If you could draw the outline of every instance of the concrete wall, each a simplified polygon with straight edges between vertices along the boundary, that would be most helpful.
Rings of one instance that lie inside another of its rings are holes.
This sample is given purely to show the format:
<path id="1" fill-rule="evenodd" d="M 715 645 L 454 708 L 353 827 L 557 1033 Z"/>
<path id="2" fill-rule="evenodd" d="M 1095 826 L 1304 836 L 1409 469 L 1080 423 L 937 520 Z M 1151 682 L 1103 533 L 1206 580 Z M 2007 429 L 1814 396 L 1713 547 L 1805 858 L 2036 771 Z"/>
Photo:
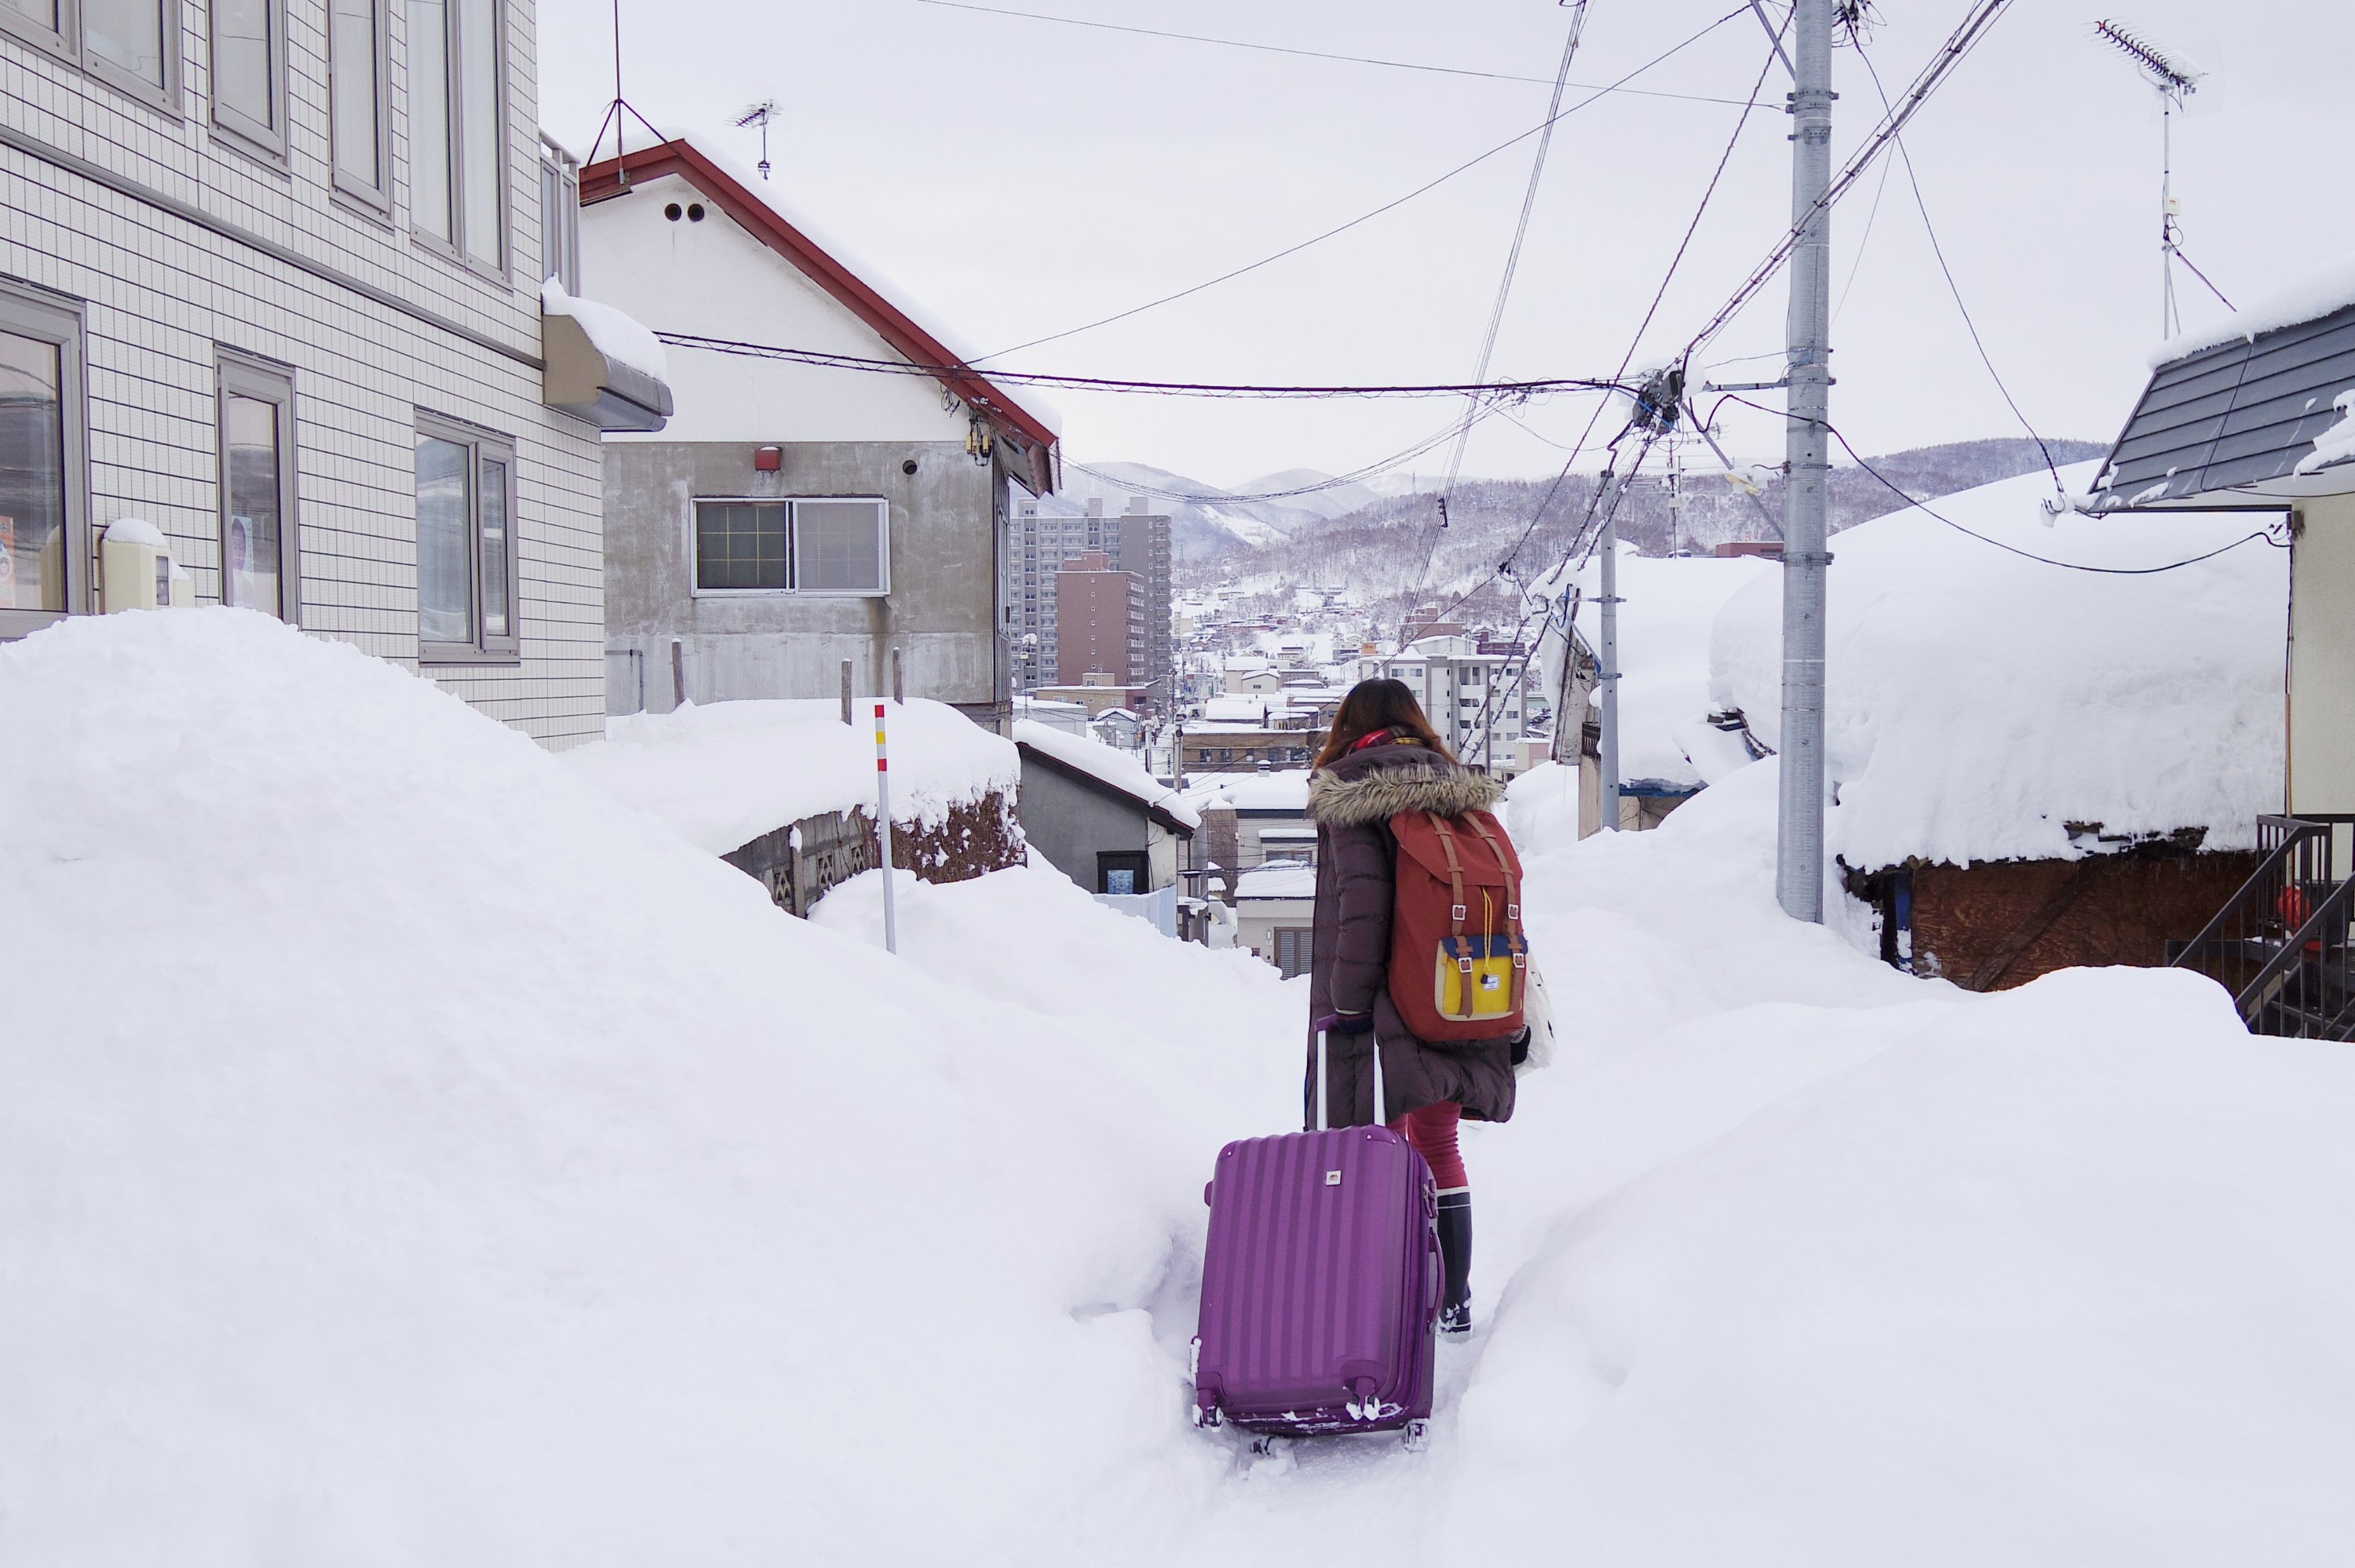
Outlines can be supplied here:
<path id="1" fill-rule="evenodd" d="M 611 445 L 604 474 L 607 565 L 606 626 L 608 652 L 643 658 L 646 707 L 658 713 L 674 707 L 670 641 L 681 641 L 687 697 L 698 702 L 770 697 L 830 698 L 838 692 L 840 661 L 852 660 L 858 695 L 889 691 L 890 649 L 903 650 L 905 694 L 987 710 L 1003 696 L 997 627 L 999 475 L 969 457 L 958 443 L 906 441 L 784 442 L 778 472 L 754 469 L 755 443 L 635 441 Z M 881 496 L 889 503 L 890 592 L 882 597 L 787 591 L 698 596 L 693 594 L 692 503 L 697 497 L 804 497 L 828 495 Z"/>
<path id="2" fill-rule="evenodd" d="M 2290 811 L 2355 812 L 2355 494 L 2310 499 L 2301 504 L 2303 526 L 2293 544 L 2288 670 L 2288 796 Z"/>
<path id="3" fill-rule="evenodd" d="M 203 601 L 219 598 L 221 536 L 216 430 L 217 357 L 224 348 L 278 362 L 293 374 L 301 624 L 414 669 L 419 658 L 414 439 L 420 409 L 459 418 L 515 440 L 517 455 L 516 567 L 521 654 L 511 660 L 429 666 L 422 672 L 476 707 L 554 747 L 602 733 L 602 559 L 598 432 L 540 403 L 540 226 L 536 96 L 536 8 L 527 0 L 506 5 L 507 261 L 492 272 L 433 249 L 412 237 L 409 202 L 405 6 L 389 8 L 393 204 L 380 221 L 334 194 L 329 165 L 325 5 L 293 0 L 285 6 L 287 152 L 282 169 L 234 150 L 212 130 L 207 7 L 176 7 L 182 79 L 166 112 L 146 108 L 16 38 L 0 38 L 0 119 L 26 145 L 0 148 L 0 277 L 48 292 L 80 313 L 87 375 L 86 566 L 103 524 L 135 515 L 162 528 Z M 69 609 L 94 609 L 85 591 Z"/>
<path id="4" fill-rule="evenodd" d="M 1169 885 L 1177 880 L 1178 840 L 1147 816 L 1141 803 L 1129 807 L 1025 757 L 1017 810 L 1027 839 L 1047 860 L 1089 892 L 1096 891 L 1098 852 L 1143 850 L 1150 855 L 1147 892 Z"/>

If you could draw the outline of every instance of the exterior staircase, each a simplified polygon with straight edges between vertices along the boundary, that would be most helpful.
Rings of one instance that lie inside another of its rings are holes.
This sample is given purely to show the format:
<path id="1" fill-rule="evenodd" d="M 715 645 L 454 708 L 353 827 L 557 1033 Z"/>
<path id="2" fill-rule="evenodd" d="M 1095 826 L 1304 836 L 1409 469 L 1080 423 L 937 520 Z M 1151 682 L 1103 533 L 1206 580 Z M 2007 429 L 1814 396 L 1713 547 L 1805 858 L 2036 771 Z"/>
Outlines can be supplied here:
<path id="1" fill-rule="evenodd" d="M 2209 925 L 2191 941 L 2169 943 L 2169 966 L 2204 973 L 2225 988 L 2253 1033 L 2339 1041 L 2355 1040 L 2355 948 L 2350 948 L 2350 914 L 2355 914 L 2355 878 L 2342 879 L 2334 864 L 2334 829 L 2355 822 L 2355 814 L 2308 814 L 2259 818 L 2260 865 Z"/>

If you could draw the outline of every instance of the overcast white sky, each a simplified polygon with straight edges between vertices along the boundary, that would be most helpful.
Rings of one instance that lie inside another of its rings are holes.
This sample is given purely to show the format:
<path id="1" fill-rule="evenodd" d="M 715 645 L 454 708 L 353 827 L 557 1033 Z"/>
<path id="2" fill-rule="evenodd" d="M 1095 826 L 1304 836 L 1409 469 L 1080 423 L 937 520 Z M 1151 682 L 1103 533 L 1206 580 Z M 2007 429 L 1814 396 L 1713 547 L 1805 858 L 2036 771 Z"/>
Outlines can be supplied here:
<path id="1" fill-rule="evenodd" d="M 1005 0 L 1024 11 L 1542 79 L 1502 81 L 1248 51 L 891 0 L 622 0 L 625 93 L 654 122 L 706 131 L 751 163 L 758 140 L 727 122 L 762 97 L 784 105 L 771 151 L 781 191 L 984 350 L 1006 348 L 1187 287 L 1373 208 L 1542 120 L 1570 13 L 1549 0 L 1199 0 L 1186 7 L 1083 0 Z M 2341 170 L 2355 112 L 2344 81 L 2350 21 L 2334 0 L 2018 0 L 1906 137 L 1939 238 L 1995 363 L 2043 433 L 2106 440 L 2126 416 L 2158 334 L 2157 101 L 2126 61 L 2093 40 L 2092 22 L 2114 15 L 2207 72 L 2175 134 L 2188 255 L 2237 301 L 2355 245 Z M 1287 382 L 1458 381 L 1471 374 L 1529 169 L 1527 142 L 1379 219 L 1231 283 L 1007 360 L 1028 368 L 1148 379 Z M 1738 106 L 1614 94 L 1559 123 L 1491 376 L 1595 376 L 1615 369 L 1738 118 Z M 1835 210 L 1834 422 L 1865 452 L 2018 430 L 1973 351 L 1933 259 L 1901 165 L 1874 208 L 1875 176 Z M 1449 422 L 1441 403 L 1243 404 L 1060 393 L 1068 454 L 1083 461 L 1140 460 L 1225 485 L 1294 465 L 1347 471 L 1407 448 Z M 1788 224 L 1788 153 L 1778 66 L 1666 302 L 1642 350 L 1668 352 L 1696 330 Z M 611 15 L 604 4 L 544 0 L 540 56 L 543 123 L 584 147 L 612 92 Z M 1731 9 L 1734 0 L 1593 0 L 1573 82 L 1608 82 Z M 1591 407 L 1564 397 L 1478 429 L 1465 470 L 1478 476 L 1552 472 Z M 1633 84 L 1740 101 L 1765 58 L 1764 31 L 1745 15 Z M 1869 54 L 1894 95 L 1960 20 L 1964 0 L 1882 0 Z M 1836 55 L 1835 159 L 1845 157 L 1880 110 L 1856 54 Z M 1785 296 L 1778 281 L 1708 357 L 1777 351 Z M 1780 461 L 1780 421 L 1728 408 L 1724 424 L 1738 458 Z M 2179 277 L 2187 325 L 2221 310 L 2194 280 Z M 1772 379 L 1765 359 L 1718 370 L 1720 379 Z"/>

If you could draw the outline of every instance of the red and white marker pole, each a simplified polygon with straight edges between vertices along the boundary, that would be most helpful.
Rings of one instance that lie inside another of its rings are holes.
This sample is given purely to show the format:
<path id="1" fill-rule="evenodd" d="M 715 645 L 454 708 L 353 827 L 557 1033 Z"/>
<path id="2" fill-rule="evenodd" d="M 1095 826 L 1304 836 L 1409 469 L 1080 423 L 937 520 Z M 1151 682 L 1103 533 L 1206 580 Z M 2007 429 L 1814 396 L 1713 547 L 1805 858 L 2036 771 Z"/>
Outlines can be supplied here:
<path id="1" fill-rule="evenodd" d="M 878 825 L 881 866 L 885 877 L 883 896 L 886 950 L 896 954 L 896 916 L 893 885 L 892 823 L 890 805 L 885 719 L 887 704 L 879 700 L 874 706 L 878 789 Z"/>

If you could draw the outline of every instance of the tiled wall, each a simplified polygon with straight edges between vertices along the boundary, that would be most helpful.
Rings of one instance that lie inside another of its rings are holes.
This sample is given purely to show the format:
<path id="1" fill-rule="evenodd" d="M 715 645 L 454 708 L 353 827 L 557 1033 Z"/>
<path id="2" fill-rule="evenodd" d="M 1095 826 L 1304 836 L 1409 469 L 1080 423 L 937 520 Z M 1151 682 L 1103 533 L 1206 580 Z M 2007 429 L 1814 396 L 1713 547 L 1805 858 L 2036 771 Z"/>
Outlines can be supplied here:
<path id="1" fill-rule="evenodd" d="M 435 679 L 484 711 L 557 747 L 600 734 L 603 715 L 602 483 L 597 432 L 540 405 L 539 374 L 526 362 L 414 317 L 29 151 L 0 145 L 0 275 L 84 302 L 92 530 L 122 515 L 143 515 L 165 530 L 207 600 L 219 592 L 214 410 L 216 349 L 227 346 L 294 368 L 304 626 L 412 666 L 417 654 L 413 423 L 420 408 L 510 435 L 517 444 L 517 567 L 523 658 L 512 666 L 430 666 Z M 507 4 L 509 262 L 505 277 L 489 277 L 411 240 L 408 228 L 403 6 L 389 7 L 396 201 L 389 221 L 331 195 L 325 57 L 325 0 L 287 0 L 289 157 L 282 172 L 231 148 L 209 130 L 205 5 L 184 0 L 179 120 L 127 98 L 13 37 L 0 37 L 0 124 L 453 322 L 527 358 L 538 354 L 539 215 L 532 5 Z"/>

